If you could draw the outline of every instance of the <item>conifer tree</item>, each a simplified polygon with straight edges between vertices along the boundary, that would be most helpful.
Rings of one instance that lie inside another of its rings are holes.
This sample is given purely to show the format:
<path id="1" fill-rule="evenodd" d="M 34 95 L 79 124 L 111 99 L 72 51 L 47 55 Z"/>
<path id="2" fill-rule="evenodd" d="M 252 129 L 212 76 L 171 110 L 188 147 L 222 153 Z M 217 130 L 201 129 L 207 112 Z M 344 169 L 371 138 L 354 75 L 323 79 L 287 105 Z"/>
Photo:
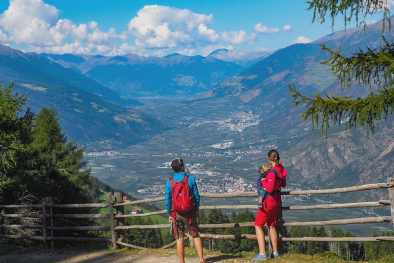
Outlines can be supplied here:
<path id="1" fill-rule="evenodd" d="M 76 141 L 68 142 L 64 132 L 62 133 L 57 113 L 55 108 L 48 109 L 44 107 L 35 118 L 32 135 L 33 139 L 31 147 L 32 156 L 29 162 L 29 174 L 24 178 L 26 187 L 30 192 L 34 193 L 36 197 L 51 196 L 55 202 L 74 203 L 87 201 L 86 189 L 89 183 L 90 169 L 84 169 L 87 162 L 84 158 L 84 147 L 78 148 Z"/>
<path id="2" fill-rule="evenodd" d="M 290 253 L 301 254 L 305 253 L 305 251 L 303 249 L 303 242 L 292 242 L 292 243 L 290 246 L 289 251 Z M 290 237 L 302 237 L 302 233 L 300 227 L 299 227 L 295 226 L 297 227 L 292 227 L 290 233 Z"/>
<path id="3" fill-rule="evenodd" d="M 13 89 L 13 84 L 4 87 L 0 84 L 0 167 L 0 198 L 2 202 L 9 203 L 14 200 L 6 200 L 6 198 L 11 198 L 15 195 L 5 193 L 4 191 L 8 191 L 12 193 L 13 189 L 19 187 L 19 183 L 18 178 L 23 175 L 26 168 L 26 161 L 29 157 L 29 153 L 28 149 L 32 139 L 31 134 L 31 129 L 34 115 L 29 109 L 24 110 L 27 98 Z"/>
<path id="4" fill-rule="evenodd" d="M 346 129 L 358 126 L 366 126 L 367 130 L 373 132 L 375 121 L 393 113 L 394 95 L 393 85 L 394 81 L 394 68 L 393 64 L 394 54 L 394 42 L 388 42 L 383 38 L 384 45 L 375 49 L 359 50 L 347 57 L 341 54 L 341 49 L 335 51 L 323 43 L 321 47 L 322 51 L 328 52 L 330 56 L 327 61 L 320 62 L 330 66 L 332 71 L 339 79 L 342 89 L 347 89 L 353 86 L 364 85 L 378 88 L 375 93 L 370 92 L 366 98 L 353 98 L 346 96 L 321 95 L 316 94 L 314 98 L 301 94 L 294 85 L 289 85 L 289 93 L 293 98 L 293 104 L 307 106 L 301 118 L 305 120 L 311 119 L 313 129 L 318 128 L 328 136 L 329 125 L 340 124 L 342 120 L 346 120 Z M 312 22 L 319 21 L 324 24 L 327 16 L 331 16 L 332 28 L 336 17 L 341 16 L 346 26 L 355 20 L 357 26 L 366 25 L 366 15 L 373 15 L 379 12 L 383 12 L 383 26 L 382 35 L 391 25 L 387 0 L 309 0 L 309 10 L 313 10 L 313 17 Z"/>
<path id="5" fill-rule="evenodd" d="M 312 241 L 307 243 L 307 252 L 310 256 L 311 255 L 319 253 L 322 253 L 326 251 L 329 251 L 328 244 L 327 242 L 316 241 Z M 318 228 L 317 227 L 313 227 L 310 232 L 310 237 L 326 237 L 327 235 L 323 226 L 322 226 Z"/>
<path id="6" fill-rule="evenodd" d="M 361 258 L 359 258 L 360 252 L 360 247 L 358 243 L 354 242 L 347 242 L 347 248 L 348 252 L 349 260 L 356 261 L 357 261 Z M 344 234 L 344 237 L 356 237 L 356 235 L 348 231 Z"/>

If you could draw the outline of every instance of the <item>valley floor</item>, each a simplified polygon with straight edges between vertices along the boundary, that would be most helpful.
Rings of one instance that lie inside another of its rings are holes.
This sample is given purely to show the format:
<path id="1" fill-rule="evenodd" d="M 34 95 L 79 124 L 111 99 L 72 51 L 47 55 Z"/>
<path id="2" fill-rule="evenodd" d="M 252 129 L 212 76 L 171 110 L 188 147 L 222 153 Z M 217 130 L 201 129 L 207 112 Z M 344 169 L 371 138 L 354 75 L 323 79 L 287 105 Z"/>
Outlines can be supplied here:
<path id="1" fill-rule="evenodd" d="M 106 249 L 94 251 L 78 250 L 38 250 L 29 250 L 15 251 L 11 253 L 0 253 L 0 262 L 5 263 L 17 263 L 21 262 L 38 263 L 90 263 L 127 263 L 131 262 L 140 263 L 151 263 L 158 262 L 175 263 L 179 262 L 175 249 L 159 250 L 151 250 L 149 249 L 141 251 L 133 250 L 108 250 Z M 320 262 L 332 263 L 341 262 L 348 262 L 340 259 L 335 256 L 313 256 L 303 255 L 287 254 L 279 259 L 273 259 L 268 262 L 285 262 L 296 263 L 307 262 L 311 263 Z M 211 262 L 251 262 L 252 253 L 242 253 L 242 255 L 228 255 L 218 252 L 208 251 L 204 251 L 206 258 Z M 186 248 L 186 262 L 191 263 L 199 263 L 197 256 L 194 249 Z"/>

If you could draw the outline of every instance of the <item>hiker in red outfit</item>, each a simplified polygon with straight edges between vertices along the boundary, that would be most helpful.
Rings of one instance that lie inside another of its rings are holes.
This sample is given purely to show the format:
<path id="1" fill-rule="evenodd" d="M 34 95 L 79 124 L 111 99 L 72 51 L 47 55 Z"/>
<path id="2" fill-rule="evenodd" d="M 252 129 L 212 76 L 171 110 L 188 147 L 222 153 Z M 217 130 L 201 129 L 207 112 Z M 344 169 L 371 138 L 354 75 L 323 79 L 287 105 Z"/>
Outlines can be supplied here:
<path id="1" fill-rule="evenodd" d="M 256 235 L 259 246 L 259 252 L 253 260 L 254 261 L 260 261 L 270 259 L 266 254 L 265 247 L 265 238 L 263 230 L 263 226 L 267 223 L 269 230 L 272 245 L 275 258 L 279 257 L 278 248 L 278 235 L 275 227 L 275 223 L 280 205 L 281 207 L 280 187 L 286 187 L 286 181 L 287 171 L 280 163 L 279 153 L 275 150 L 271 150 L 268 154 L 268 160 L 272 166 L 273 171 L 269 171 L 261 181 L 263 188 L 264 186 L 265 196 L 262 206 L 258 211 L 255 222 Z"/>

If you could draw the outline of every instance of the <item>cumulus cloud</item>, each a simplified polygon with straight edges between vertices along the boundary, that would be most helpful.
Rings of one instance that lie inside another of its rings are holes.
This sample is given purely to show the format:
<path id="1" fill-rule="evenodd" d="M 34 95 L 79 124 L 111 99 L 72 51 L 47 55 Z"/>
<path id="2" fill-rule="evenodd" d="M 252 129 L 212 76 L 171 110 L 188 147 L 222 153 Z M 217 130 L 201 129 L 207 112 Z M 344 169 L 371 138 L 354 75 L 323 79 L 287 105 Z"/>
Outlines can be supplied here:
<path id="1" fill-rule="evenodd" d="M 167 54 L 162 50 L 158 50 L 153 52 L 153 56 L 159 57 L 163 57 Z"/>
<path id="2" fill-rule="evenodd" d="M 180 9 L 167 6 L 149 5 L 151 6 L 145 6 L 137 12 L 137 16 L 131 19 L 128 25 L 128 34 L 137 37 L 135 41 L 136 45 L 141 47 L 156 48 L 173 48 L 179 45 L 192 45 L 194 41 L 190 34 L 192 30 L 203 24 L 207 24 L 211 22 L 213 18 L 213 15 L 197 14 L 187 9 Z M 209 31 L 205 33 L 211 34 L 213 32 Z"/>
<path id="3" fill-rule="evenodd" d="M 218 33 L 209 26 L 213 20 L 213 14 L 199 14 L 186 9 L 179 9 L 174 7 L 153 5 L 145 6 L 137 12 L 135 16 L 130 19 L 126 30 L 119 34 L 112 28 L 104 32 L 96 21 L 87 21 L 78 25 L 71 20 L 60 17 L 60 11 L 55 6 L 47 4 L 42 0 L 10 0 L 8 8 L 0 16 L 0 43 L 7 44 L 11 43 L 27 45 L 27 51 L 43 52 L 60 54 L 71 53 L 114 55 L 133 53 L 142 55 L 153 54 L 148 49 L 172 51 L 178 50 L 186 55 L 194 55 L 201 48 L 204 55 L 215 47 L 224 46 L 220 44 L 215 45 L 220 39 L 232 45 L 251 44 L 256 41 L 256 33 L 248 33 L 243 30 Z M 263 29 L 260 23 L 260 31 L 273 32 L 277 29 Z M 156 55 L 161 55 L 161 52 L 156 52 Z"/>
<path id="4" fill-rule="evenodd" d="M 266 34 L 277 33 L 279 32 L 279 28 L 269 28 L 265 26 L 261 26 L 263 25 L 260 23 L 255 25 L 255 31 L 259 33 Z"/>
<path id="5" fill-rule="evenodd" d="M 294 44 L 301 43 L 308 43 L 312 42 L 311 40 L 304 36 L 300 36 L 298 37 L 294 40 L 293 41 L 292 43 Z"/>
<path id="6" fill-rule="evenodd" d="M 284 31 L 290 31 L 291 30 L 291 26 L 289 25 L 285 25 L 283 28 Z"/>
<path id="7" fill-rule="evenodd" d="M 211 29 L 208 29 L 206 25 L 204 24 L 200 24 L 198 27 L 198 32 L 202 38 L 208 42 L 215 42 L 219 39 L 219 35 L 217 34 L 215 30 Z"/>
<path id="8" fill-rule="evenodd" d="M 10 0 L 9 8 L 0 16 L 0 26 L 6 32 L 0 31 L 0 41 L 7 41 L 19 44 L 25 44 L 30 46 L 28 50 L 45 50 L 45 52 L 62 53 L 82 53 L 109 50 L 109 48 L 102 45 L 110 45 L 111 38 L 118 38 L 114 29 L 112 28 L 107 32 L 102 32 L 95 21 L 89 22 L 89 27 L 85 24 L 76 25 L 71 21 L 67 19 L 60 19 L 59 14 L 59 10 L 55 7 L 47 4 L 40 0 Z M 73 39 L 67 43 L 68 38 Z"/>
<path id="9" fill-rule="evenodd" d="M 195 50 L 193 49 L 188 49 L 186 48 L 182 50 L 178 50 L 177 53 L 188 56 L 193 56 L 195 54 Z"/>
<path id="10" fill-rule="evenodd" d="M 243 30 L 239 30 L 241 31 L 222 32 L 222 39 L 229 42 L 234 45 L 246 44 L 252 44 L 254 43 L 256 39 L 256 34 L 254 33 L 248 34 Z"/>
<path id="11" fill-rule="evenodd" d="M 269 48 L 261 47 L 256 47 L 255 50 L 256 51 L 261 52 L 269 50 L 267 49 Z"/>

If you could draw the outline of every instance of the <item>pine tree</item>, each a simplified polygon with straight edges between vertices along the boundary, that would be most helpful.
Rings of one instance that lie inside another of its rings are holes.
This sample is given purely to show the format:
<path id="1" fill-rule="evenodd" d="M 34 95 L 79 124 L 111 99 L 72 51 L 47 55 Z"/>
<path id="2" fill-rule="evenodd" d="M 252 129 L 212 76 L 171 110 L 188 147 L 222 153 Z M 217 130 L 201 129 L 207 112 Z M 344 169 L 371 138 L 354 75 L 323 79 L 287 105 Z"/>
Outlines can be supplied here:
<path id="1" fill-rule="evenodd" d="M 329 251 L 329 247 L 328 242 L 318 242 L 319 248 L 319 253 L 323 253 L 327 251 Z M 318 229 L 318 237 L 327 237 L 327 234 L 324 227 L 322 226 L 321 225 Z"/>
<path id="2" fill-rule="evenodd" d="M 26 168 L 26 162 L 30 155 L 28 150 L 32 139 L 31 134 L 31 129 L 34 115 L 29 109 L 25 110 L 23 108 L 26 104 L 27 98 L 13 89 L 13 82 L 11 85 L 4 87 L 0 84 L 0 171 L 0 200 L 5 203 L 11 203 L 15 200 L 10 200 L 15 196 L 13 193 L 14 189 L 18 189 L 20 181 L 18 179 L 23 175 Z"/>
<path id="3" fill-rule="evenodd" d="M 311 241 L 307 243 L 307 254 L 312 255 L 316 254 L 318 250 L 318 247 L 317 242 L 313 241 Z M 309 236 L 312 237 L 317 237 L 318 235 L 318 230 L 314 225 L 311 230 Z"/>
<path id="4" fill-rule="evenodd" d="M 307 252 L 310 256 L 311 255 L 319 253 L 324 253 L 325 251 L 329 251 L 328 243 L 326 242 L 316 241 L 312 241 L 307 243 Z M 327 235 L 323 226 L 322 226 L 318 228 L 314 227 L 311 230 L 309 236 L 312 237 L 326 237 Z"/>
<path id="5" fill-rule="evenodd" d="M 336 242 L 332 244 L 332 251 L 335 252 L 343 258 L 347 258 L 346 257 L 347 250 L 344 242 Z M 344 235 L 344 234 L 343 230 L 339 227 L 330 226 L 330 233 L 332 237 L 343 237 Z"/>
<path id="6" fill-rule="evenodd" d="M 368 131 L 374 131 L 374 125 L 376 120 L 381 120 L 382 116 L 386 116 L 393 113 L 394 95 L 394 73 L 393 61 L 394 55 L 394 42 L 389 43 L 383 38 L 384 45 L 375 49 L 359 50 L 348 57 L 341 55 L 341 48 L 337 51 L 331 49 L 323 43 L 321 46 L 322 51 L 327 51 L 330 55 L 327 61 L 320 62 L 330 66 L 333 72 L 340 80 L 342 89 L 347 89 L 353 86 L 359 85 L 374 86 L 378 88 L 376 93 L 371 92 L 366 98 L 353 98 L 346 96 L 331 96 L 327 95 L 323 96 L 316 94 L 314 98 L 308 97 L 300 93 L 294 85 L 289 85 L 289 93 L 293 98 L 294 105 L 305 105 L 306 109 L 301 116 L 303 120 L 311 119 L 313 129 L 320 127 L 322 133 L 327 134 L 331 124 L 340 124 L 342 120 L 346 120 L 346 128 L 350 128 L 358 126 L 366 126 Z M 357 26 L 366 25 L 366 17 L 377 13 L 383 11 L 383 25 L 382 36 L 386 29 L 385 27 L 388 23 L 390 31 L 391 26 L 390 19 L 390 14 L 386 0 L 355 0 L 351 1 L 343 0 L 312 0 L 307 3 L 310 3 L 309 10 L 313 10 L 313 17 L 312 22 L 319 21 L 324 24 L 327 15 L 331 16 L 332 26 L 334 28 L 334 22 L 338 15 L 344 19 L 345 27 L 351 22 L 356 21 Z"/>
<path id="7" fill-rule="evenodd" d="M 26 188 L 38 198 L 45 196 L 51 196 L 55 202 L 71 203 L 75 203 L 87 201 L 86 190 L 89 182 L 90 169 L 84 169 L 87 162 L 84 158 L 84 147 L 79 148 L 75 142 L 68 142 L 64 132 L 62 133 L 57 113 L 55 108 L 48 109 L 44 107 L 36 117 L 33 129 L 33 141 L 31 147 L 32 156 L 29 161 L 29 173 L 24 179 Z"/>
<path id="8" fill-rule="evenodd" d="M 360 246 L 358 243 L 354 242 L 347 242 L 347 246 L 349 255 L 349 259 L 353 261 L 357 261 L 361 258 L 359 258 L 360 252 Z M 356 237 L 356 235 L 348 231 L 344 234 L 344 237 Z"/>

